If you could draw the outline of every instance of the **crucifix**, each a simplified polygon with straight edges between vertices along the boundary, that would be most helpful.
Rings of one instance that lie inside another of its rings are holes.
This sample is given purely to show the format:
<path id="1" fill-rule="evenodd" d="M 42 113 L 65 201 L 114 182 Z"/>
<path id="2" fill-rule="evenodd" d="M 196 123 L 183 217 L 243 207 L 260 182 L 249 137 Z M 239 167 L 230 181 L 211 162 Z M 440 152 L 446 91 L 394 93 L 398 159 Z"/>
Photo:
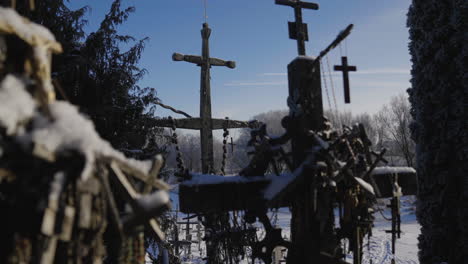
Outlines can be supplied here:
<path id="1" fill-rule="evenodd" d="M 305 50 L 305 41 L 308 41 L 308 33 L 307 24 L 302 22 L 302 8 L 315 10 L 319 10 L 319 5 L 315 3 L 304 2 L 299 0 L 276 0 L 275 3 L 279 5 L 284 5 L 289 6 L 294 8 L 296 22 L 288 22 L 289 30 L 289 35 L 290 39 L 296 39 L 297 41 L 298 51 L 299 55 L 306 55 Z"/>
<path id="2" fill-rule="evenodd" d="M 234 61 L 225 61 L 221 59 L 209 57 L 209 39 L 211 31 L 207 23 L 204 23 L 201 31 L 202 41 L 202 56 L 190 55 L 186 55 L 178 53 L 174 53 L 172 57 L 173 61 L 184 61 L 189 62 L 201 67 L 200 96 L 200 118 L 189 118 L 175 119 L 177 128 L 200 130 L 201 140 L 202 173 L 210 173 L 214 172 L 213 141 L 213 135 L 212 131 L 227 128 L 242 128 L 252 126 L 247 122 L 230 120 L 226 126 L 224 119 L 213 119 L 211 111 L 211 98 L 210 75 L 210 70 L 211 66 L 223 66 L 234 69 L 236 65 Z M 162 127 L 172 127 L 171 121 L 167 119 L 161 119 L 159 120 L 154 120 L 154 125 Z"/>
<path id="3" fill-rule="evenodd" d="M 342 63 L 342 65 L 335 65 L 334 68 L 335 71 L 342 71 L 343 73 L 344 94 L 345 99 L 345 103 L 349 104 L 350 102 L 350 96 L 349 77 L 349 72 L 352 71 L 357 71 L 357 70 L 356 66 L 350 66 L 348 65 L 348 61 L 346 56 L 342 56 L 344 57 L 341 57 Z"/>

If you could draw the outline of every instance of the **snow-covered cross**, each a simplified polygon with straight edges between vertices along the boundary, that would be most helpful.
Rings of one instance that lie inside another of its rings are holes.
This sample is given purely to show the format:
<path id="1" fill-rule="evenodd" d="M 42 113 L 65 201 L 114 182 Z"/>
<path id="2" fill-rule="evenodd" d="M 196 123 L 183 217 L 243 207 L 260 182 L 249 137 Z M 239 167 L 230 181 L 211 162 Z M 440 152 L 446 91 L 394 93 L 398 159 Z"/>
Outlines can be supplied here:
<path id="1" fill-rule="evenodd" d="M 341 57 L 342 63 L 342 65 L 335 65 L 334 68 L 335 71 L 342 71 L 343 73 L 344 94 L 345 99 L 345 103 L 350 103 L 350 96 L 349 77 L 349 72 L 352 71 L 357 71 L 357 70 L 356 66 L 350 66 L 348 65 L 348 61 L 346 56 L 342 56 L 344 57 Z"/>
<path id="2" fill-rule="evenodd" d="M 302 22 L 302 9 L 308 9 L 317 10 L 319 9 L 319 5 L 315 3 L 305 2 L 298 0 L 276 0 L 275 3 L 279 5 L 284 5 L 289 6 L 294 8 L 295 16 L 295 22 L 288 22 L 289 30 L 289 38 L 297 40 L 298 50 L 299 55 L 306 55 L 305 50 L 305 41 L 308 41 L 308 33 L 307 24 Z"/>

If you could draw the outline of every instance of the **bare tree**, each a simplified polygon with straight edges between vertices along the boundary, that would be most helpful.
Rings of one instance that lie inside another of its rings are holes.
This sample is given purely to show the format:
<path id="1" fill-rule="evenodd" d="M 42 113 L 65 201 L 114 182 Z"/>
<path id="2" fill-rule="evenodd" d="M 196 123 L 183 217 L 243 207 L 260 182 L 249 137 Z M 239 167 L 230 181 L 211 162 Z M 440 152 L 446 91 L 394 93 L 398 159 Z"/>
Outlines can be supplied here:
<path id="1" fill-rule="evenodd" d="M 229 161 L 229 171 L 239 171 L 245 167 L 246 167 L 250 160 L 248 153 L 251 149 L 247 145 L 250 138 L 250 129 L 242 129 L 239 136 L 236 140 L 234 151 Z M 257 120 L 265 124 L 266 124 L 267 130 L 268 135 L 273 137 L 282 135 L 285 131 L 281 124 L 281 119 L 289 114 L 289 110 L 286 109 L 282 110 L 274 110 L 262 113 L 256 115 L 251 118 L 253 120 Z"/>
<path id="2" fill-rule="evenodd" d="M 338 111 L 338 112 L 331 110 L 324 110 L 324 115 L 332 124 L 335 129 L 340 130 L 341 130 L 342 126 L 345 125 L 349 126 L 353 124 L 353 114 L 349 111 Z"/>
<path id="3" fill-rule="evenodd" d="M 181 132 L 177 130 L 178 145 L 182 156 L 182 160 L 184 164 L 185 168 L 192 172 L 202 172 L 201 163 L 201 156 L 200 137 L 198 134 L 194 134 Z M 221 171 L 221 167 L 223 152 L 223 143 L 217 138 L 213 138 L 213 146 L 215 161 L 215 170 L 217 173 Z M 171 145 L 168 149 L 167 168 L 172 169 L 177 168 L 176 155 L 176 150 L 174 145 Z M 230 158 L 230 153 L 228 153 L 228 157 Z M 231 160 L 227 160 L 228 163 Z"/>
<path id="4" fill-rule="evenodd" d="M 413 167 L 415 159 L 415 144 L 411 138 L 409 126 L 412 121 L 409 102 L 404 94 L 399 95 L 394 97 L 393 96 L 389 105 L 384 105 L 380 111 L 374 116 L 374 123 L 377 139 L 377 145 L 386 145 L 392 154 L 403 158 L 407 166 Z"/>

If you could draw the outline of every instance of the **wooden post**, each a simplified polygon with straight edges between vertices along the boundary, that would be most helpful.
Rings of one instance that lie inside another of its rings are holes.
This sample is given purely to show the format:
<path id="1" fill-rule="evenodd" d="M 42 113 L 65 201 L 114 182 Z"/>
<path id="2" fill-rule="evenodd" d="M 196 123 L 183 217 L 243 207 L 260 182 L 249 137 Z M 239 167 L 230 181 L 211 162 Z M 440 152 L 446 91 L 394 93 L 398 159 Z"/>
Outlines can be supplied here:
<path id="1" fill-rule="evenodd" d="M 293 168 L 297 168 L 303 161 L 307 154 L 306 152 L 312 148 L 314 144 L 307 135 L 308 130 L 318 131 L 322 129 L 323 119 L 323 111 L 321 89 L 320 68 L 320 64 L 314 63 L 314 58 L 301 56 L 293 60 L 288 66 L 289 92 L 288 104 L 290 108 L 291 125 L 294 126 L 292 138 Z M 316 192 L 312 186 L 313 174 L 311 174 L 306 181 L 306 183 L 297 190 L 297 196 L 292 204 L 291 235 L 292 248 L 288 254 L 288 263 L 296 264 L 301 263 L 319 263 L 320 245 L 320 226 L 315 216 L 313 199 Z"/>
<path id="2" fill-rule="evenodd" d="M 200 99 L 200 116 L 202 120 L 201 137 L 202 166 L 202 173 L 211 173 L 214 169 L 213 142 L 212 126 L 211 119 L 212 115 L 211 110 L 211 98 L 210 75 L 209 48 L 209 38 L 212 30 L 209 28 L 207 23 L 203 23 L 203 28 L 201 32 L 203 41 L 202 48 L 202 57 L 203 63 L 201 67 Z"/>

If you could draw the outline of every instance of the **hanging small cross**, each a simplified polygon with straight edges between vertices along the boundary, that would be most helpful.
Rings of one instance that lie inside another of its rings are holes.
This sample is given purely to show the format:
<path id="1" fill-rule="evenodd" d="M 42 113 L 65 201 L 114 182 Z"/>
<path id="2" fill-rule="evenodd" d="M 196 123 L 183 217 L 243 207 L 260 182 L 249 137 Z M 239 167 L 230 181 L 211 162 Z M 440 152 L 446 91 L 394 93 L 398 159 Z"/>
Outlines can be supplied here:
<path id="1" fill-rule="evenodd" d="M 298 50 L 299 55 L 306 55 L 305 50 L 305 41 L 308 41 L 308 33 L 307 24 L 302 22 L 302 8 L 316 10 L 320 9 L 319 8 L 318 4 L 315 3 L 303 2 L 299 0 L 275 0 L 275 3 L 279 5 L 284 5 L 289 6 L 294 8 L 296 22 L 288 22 L 289 30 L 289 38 L 297 40 Z"/>
<path id="2" fill-rule="evenodd" d="M 342 65 L 335 65 L 334 68 L 335 71 L 341 71 L 343 72 L 343 76 L 344 90 L 345 103 L 350 103 L 350 96 L 349 77 L 349 72 L 352 71 L 357 71 L 357 70 L 356 66 L 349 66 L 348 63 L 347 57 L 343 56 L 341 59 L 342 61 Z"/>
<path id="3" fill-rule="evenodd" d="M 231 146 L 231 153 L 235 152 L 234 151 L 234 146 L 238 144 L 233 143 L 233 139 L 231 136 L 231 142 L 229 143 Z"/>

